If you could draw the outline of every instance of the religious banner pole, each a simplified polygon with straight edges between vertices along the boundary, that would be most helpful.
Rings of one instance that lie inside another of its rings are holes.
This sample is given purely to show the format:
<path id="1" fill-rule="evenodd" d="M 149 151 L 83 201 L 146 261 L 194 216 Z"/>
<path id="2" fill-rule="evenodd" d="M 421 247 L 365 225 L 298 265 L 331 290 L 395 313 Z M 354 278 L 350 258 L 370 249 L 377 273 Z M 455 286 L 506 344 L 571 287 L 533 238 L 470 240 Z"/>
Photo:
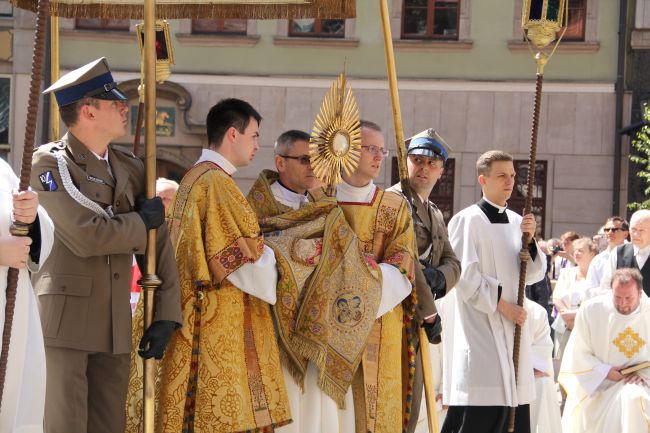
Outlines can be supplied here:
<path id="1" fill-rule="evenodd" d="M 45 46 L 47 13 L 49 6 L 49 0 L 38 0 L 37 15 L 34 42 L 34 51 L 32 61 L 31 80 L 28 100 L 27 121 L 25 128 L 24 145 L 20 175 L 19 191 L 26 191 L 30 184 L 31 170 L 35 139 L 36 123 L 38 112 Z M 5 319 L 3 327 L 2 344 L 0 359 L 0 407 L 2 407 L 2 398 L 4 394 L 4 386 L 6 375 L 16 297 L 19 269 L 9 268 L 7 278 L 5 313 Z M 27 236 L 30 226 L 14 221 L 10 228 L 10 233 L 14 236 Z"/>
<path id="2" fill-rule="evenodd" d="M 536 163 L 537 143 L 544 68 L 550 58 L 555 52 L 566 29 L 566 20 L 568 13 L 568 3 L 564 0 L 524 0 L 522 11 L 522 28 L 530 49 L 530 44 L 534 45 L 538 51 L 534 56 L 537 66 L 535 94 L 527 177 L 525 206 L 523 211 L 523 215 L 531 213 Z M 529 259 L 528 246 L 535 234 L 523 233 L 522 238 L 520 270 L 519 276 L 517 305 L 523 307 L 525 296 L 525 285 L 528 257 Z M 521 338 L 521 326 L 516 324 L 515 329 L 513 351 L 513 360 L 516 385 L 518 382 L 519 357 Z M 516 407 L 510 407 L 508 423 L 508 432 L 514 432 L 515 416 Z M 561 28 L 565 27 L 549 55 L 544 51 L 555 39 Z"/>
<path id="3" fill-rule="evenodd" d="M 400 105 L 397 82 L 397 78 L 390 25 L 390 17 L 386 0 L 379 0 L 383 34 L 388 80 L 391 99 L 396 146 L 398 167 L 401 189 L 409 204 L 413 204 L 413 195 L 410 185 L 408 173 L 406 148 L 404 140 Z M 423 369 L 423 378 L 427 411 L 428 426 L 430 432 L 438 432 L 438 424 L 435 399 L 435 388 L 431 369 L 430 354 L 427 337 L 424 328 L 419 326 L 420 353 Z"/>
<path id="4" fill-rule="evenodd" d="M 143 39 L 144 49 L 145 111 L 145 178 L 146 199 L 155 198 L 156 150 L 155 123 L 156 99 L 155 68 L 156 55 L 155 8 L 155 0 L 145 0 L 144 9 L 144 35 Z M 145 257 L 145 266 L 143 278 L 139 282 L 143 288 L 144 304 L 144 331 L 153 323 L 154 308 L 154 292 L 161 286 L 162 282 L 156 274 L 156 229 L 150 229 L 147 234 L 147 245 Z M 155 374 L 156 362 L 154 358 L 143 359 L 143 433 L 153 433 L 155 418 Z"/>
<path id="5" fill-rule="evenodd" d="M 59 21 L 58 17 L 54 15 L 50 17 L 50 83 L 54 83 L 59 79 L 60 71 L 60 56 Z M 55 97 L 50 97 L 50 140 L 53 141 L 60 138 L 60 117 L 57 103 Z"/>

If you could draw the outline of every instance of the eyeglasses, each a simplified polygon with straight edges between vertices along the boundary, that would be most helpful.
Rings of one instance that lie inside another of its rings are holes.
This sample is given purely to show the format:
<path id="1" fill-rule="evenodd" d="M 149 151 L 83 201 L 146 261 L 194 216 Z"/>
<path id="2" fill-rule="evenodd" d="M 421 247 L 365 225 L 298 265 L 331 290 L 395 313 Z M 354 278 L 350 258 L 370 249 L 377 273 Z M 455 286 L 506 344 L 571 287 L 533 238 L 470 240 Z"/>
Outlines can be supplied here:
<path id="1" fill-rule="evenodd" d="M 607 227 L 602 230 L 606 233 L 610 232 L 614 233 L 620 230 L 624 230 L 622 228 L 612 227 Z"/>
<path id="2" fill-rule="evenodd" d="M 372 154 L 373 156 L 377 156 L 380 155 L 383 157 L 387 157 L 389 154 L 389 150 L 372 145 L 362 145 L 361 148 L 366 150 Z"/>
<path id="3" fill-rule="evenodd" d="M 291 159 L 296 160 L 302 165 L 310 165 L 310 156 L 306 155 L 297 156 L 283 155 L 277 155 L 279 156 L 286 159 Z"/>

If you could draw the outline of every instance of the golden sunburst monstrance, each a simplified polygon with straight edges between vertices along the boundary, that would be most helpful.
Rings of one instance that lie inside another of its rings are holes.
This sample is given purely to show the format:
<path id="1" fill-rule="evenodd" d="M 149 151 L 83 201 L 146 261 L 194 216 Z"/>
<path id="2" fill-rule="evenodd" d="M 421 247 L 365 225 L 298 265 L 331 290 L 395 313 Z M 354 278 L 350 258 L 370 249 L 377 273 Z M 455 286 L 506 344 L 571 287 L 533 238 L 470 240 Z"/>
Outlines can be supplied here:
<path id="1" fill-rule="evenodd" d="M 333 186 L 341 181 L 341 168 L 348 174 L 355 170 L 359 161 L 361 141 L 360 132 L 360 117 L 357 103 L 351 88 L 347 86 L 345 74 L 343 72 L 332 85 L 324 98 L 312 129 L 310 145 L 310 154 L 311 164 L 315 174 L 320 180 L 329 186 Z"/>

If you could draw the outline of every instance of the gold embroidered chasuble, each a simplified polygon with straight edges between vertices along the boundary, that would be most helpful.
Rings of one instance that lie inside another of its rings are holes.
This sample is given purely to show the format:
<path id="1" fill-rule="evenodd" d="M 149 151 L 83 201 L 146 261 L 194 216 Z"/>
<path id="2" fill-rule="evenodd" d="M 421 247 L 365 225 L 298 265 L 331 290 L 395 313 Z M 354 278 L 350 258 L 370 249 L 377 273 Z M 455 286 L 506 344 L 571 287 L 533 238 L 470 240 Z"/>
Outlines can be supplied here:
<path id="1" fill-rule="evenodd" d="M 391 433 L 402 431 L 408 423 L 415 365 L 414 350 L 412 340 L 415 292 L 375 322 L 363 356 L 362 364 L 355 374 L 352 384 L 355 410 L 356 432 Z M 394 265 L 413 283 L 416 252 L 412 221 L 406 201 L 399 195 L 378 189 L 370 203 L 338 202 L 349 224 L 359 239 L 364 253 L 376 262 Z M 323 192 L 312 192 L 313 197 L 317 199 Z"/>
<path id="2" fill-rule="evenodd" d="M 212 162 L 203 162 L 193 167 L 185 176 L 171 206 L 168 221 L 179 270 L 184 325 L 173 337 L 159 366 L 156 423 L 156 433 L 199 432 L 265 432 L 290 422 L 290 413 L 269 304 L 236 288 L 226 277 L 246 263 L 256 261 L 263 252 L 263 240 L 255 214 L 231 177 Z M 137 432 L 138 387 L 142 382 L 132 368 L 128 408 L 129 432 Z"/>
<path id="3" fill-rule="evenodd" d="M 264 170 L 247 196 L 259 217 L 262 231 L 267 234 L 264 242 L 275 251 L 279 277 L 277 288 L 278 302 L 273 307 L 283 363 L 297 384 L 302 388 L 308 362 L 312 361 L 319 371 L 318 387 L 343 408 L 345 397 L 359 363 L 375 318 L 381 297 L 381 275 L 368 265 L 358 239 L 348 224 L 342 211 L 337 205 L 335 198 L 326 197 L 295 210 L 277 203 L 269 186 L 278 178 L 276 173 Z"/>
<path id="4" fill-rule="evenodd" d="M 272 192 L 269 187 L 279 179 L 279 174 L 273 170 L 263 169 L 246 197 L 259 219 L 271 217 L 292 211 L 292 208 L 283 204 L 278 202 L 274 197 Z"/>

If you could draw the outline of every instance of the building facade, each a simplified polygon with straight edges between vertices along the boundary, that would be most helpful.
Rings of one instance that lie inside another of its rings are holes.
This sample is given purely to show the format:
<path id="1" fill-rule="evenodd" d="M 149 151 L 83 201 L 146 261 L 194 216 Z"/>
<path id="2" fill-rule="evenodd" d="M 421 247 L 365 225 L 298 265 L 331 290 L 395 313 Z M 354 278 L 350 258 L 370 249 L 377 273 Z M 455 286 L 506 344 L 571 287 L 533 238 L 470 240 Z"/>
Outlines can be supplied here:
<path id="1" fill-rule="evenodd" d="M 385 187 L 396 181 L 394 166 L 395 142 L 378 6 L 375 0 L 357 0 L 357 18 L 345 20 L 170 20 L 176 64 L 169 80 L 158 88 L 157 117 L 159 174 L 177 178 L 193 163 L 206 143 L 204 122 L 208 109 L 222 97 L 238 97 L 251 102 L 262 114 L 260 150 L 252 164 L 234 175 L 244 192 L 249 188 L 261 169 L 273 167 L 272 148 L 275 138 L 286 129 L 310 130 L 323 97 L 339 72 L 346 70 L 363 118 L 376 122 L 384 128 L 387 146 L 392 152 L 377 183 Z M 514 153 L 519 184 L 510 205 L 517 209 L 523 202 L 534 97 L 535 65 L 520 30 L 521 0 L 392 0 L 390 9 L 405 137 L 430 127 L 437 129 L 453 149 L 445 177 L 432 195 L 447 217 L 481 198 L 474 167 L 478 154 L 496 147 Z M 570 3 L 570 25 L 564 40 L 546 68 L 538 144 L 537 186 L 534 191 L 534 205 L 543 237 L 556 236 L 569 229 L 590 237 L 612 213 L 613 195 L 622 195 L 619 213 L 623 213 L 627 195 L 628 159 L 622 158 L 620 187 L 614 191 L 616 110 L 623 110 L 625 124 L 629 124 L 634 103 L 631 94 L 617 107 L 615 92 L 618 54 L 618 2 L 607 0 L 575 0 Z M 70 69 L 104 55 L 129 94 L 132 111 L 130 135 L 119 143 L 127 149 L 133 140 L 140 62 L 134 21 L 60 19 L 61 69 Z M 5 150 L 22 146 L 21 128 L 31 57 L 30 14 L 13 10 L 13 60 L 0 59 L 0 73 L 10 74 L 12 118 Z M 5 154 L 17 167 L 18 151 Z M 637 0 L 637 11 L 647 0 Z M 0 57 L 3 50 L 0 30 Z M 628 144 L 623 140 L 623 156 Z"/>

